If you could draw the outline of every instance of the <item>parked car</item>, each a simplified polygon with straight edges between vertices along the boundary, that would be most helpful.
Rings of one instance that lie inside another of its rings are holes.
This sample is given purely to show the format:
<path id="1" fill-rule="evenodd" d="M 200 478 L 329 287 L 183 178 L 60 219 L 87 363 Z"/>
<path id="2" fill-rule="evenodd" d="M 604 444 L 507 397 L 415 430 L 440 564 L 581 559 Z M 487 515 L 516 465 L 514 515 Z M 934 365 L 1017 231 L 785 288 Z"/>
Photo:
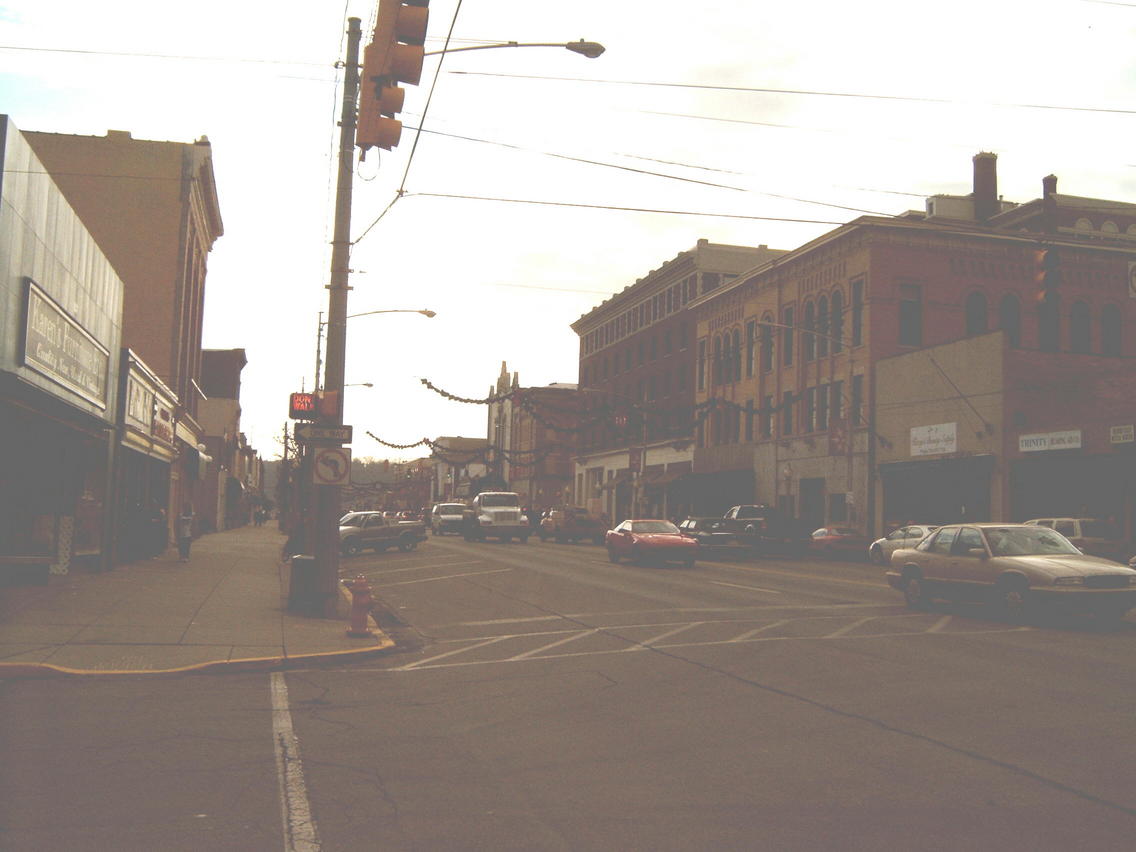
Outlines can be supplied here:
<path id="1" fill-rule="evenodd" d="M 463 518 L 466 507 L 464 503 L 449 502 L 433 504 L 429 517 L 429 527 L 432 535 L 443 535 L 450 532 L 461 535 L 463 531 Z"/>
<path id="2" fill-rule="evenodd" d="M 778 553 L 798 554 L 806 549 L 810 528 L 803 526 L 801 522 L 770 506 L 761 504 L 748 504 L 731 507 L 724 515 L 725 530 L 734 533 L 737 543 L 747 546 L 755 553 Z"/>
<path id="3" fill-rule="evenodd" d="M 616 563 L 625 557 L 636 563 L 657 562 L 682 562 L 687 569 L 693 567 L 697 558 L 698 546 L 694 539 L 682 534 L 676 525 L 667 520 L 649 519 L 624 520 L 606 533 L 605 540 L 609 560 Z"/>
<path id="4" fill-rule="evenodd" d="M 869 558 L 874 562 L 881 565 L 890 564 L 891 555 L 898 549 L 914 547 L 928 534 L 939 527 L 929 525 L 913 524 L 903 526 L 872 542 L 869 548 Z"/>
<path id="5" fill-rule="evenodd" d="M 827 558 L 843 557 L 863 561 L 870 541 L 869 537 L 852 528 L 835 526 L 830 526 L 814 530 L 807 544 L 807 551 L 811 554 Z"/>
<path id="6" fill-rule="evenodd" d="M 1129 544 L 1124 540 L 1118 525 L 1111 521 L 1098 518 L 1057 517 L 1026 520 L 1025 524 L 1043 526 L 1056 530 L 1083 552 L 1088 554 L 1124 562 L 1129 553 Z"/>
<path id="7" fill-rule="evenodd" d="M 354 555 L 365 549 L 373 549 L 380 552 L 393 546 L 405 552 L 415 549 L 419 543 L 425 539 L 425 526 L 419 522 L 399 521 L 395 518 L 386 517 L 386 512 L 357 512 L 345 515 L 339 522 L 339 535 L 341 552 L 347 555 Z"/>
<path id="8" fill-rule="evenodd" d="M 733 532 L 729 531 L 727 523 L 722 517 L 688 517 L 680 522 L 677 526 L 681 533 L 693 539 L 698 543 L 700 550 L 711 552 L 719 552 L 732 547 L 736 548 L 740 547 Z"/>
<path id="9" fill-rule="evenodd" d="M 1074 612 L 1087 612 L 1118 620 L 1136 604 L 1136 570 L 1119 563 L 1082 553 L 1062 535 L 1041 525 L 983 523 L 943 526 L 922 540 L 915 548 L 896 550 L 886 575 L 889 585 L 903 592 L 909 608 L 925 609 L 934 598 L 993 601 L 1009 614 L 1019 615 L 1031 608 L 1044 606 Z"/>
<path id="10" fill-rule="evenodd" d="M 543 542 L 551 538 L 557 542 L 569 542 L 574 543 L 582 539 L 588 539 L 597 544 L 603 544 L 605 535 L 610 526 L 610 520 L 601 513 L 589 512 L 587 508 L 567 506 L 549 509 L 541 519 L 536 533 Z"/>

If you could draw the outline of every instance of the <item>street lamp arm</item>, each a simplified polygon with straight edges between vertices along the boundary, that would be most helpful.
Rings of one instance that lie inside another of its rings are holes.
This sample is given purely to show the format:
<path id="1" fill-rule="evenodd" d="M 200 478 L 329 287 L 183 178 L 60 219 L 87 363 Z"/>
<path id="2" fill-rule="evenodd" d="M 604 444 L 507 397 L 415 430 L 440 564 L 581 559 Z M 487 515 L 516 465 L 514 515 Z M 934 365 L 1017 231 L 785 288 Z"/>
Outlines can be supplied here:
<path id="1" fill-rule="evenodd" d="M 382 309 L 347 315 L 347 319 L 368 315 L 390 313 L 415 313 L 420 314 L 428 318 L 432 318 L 436 316 L 436 312 L 428 309 Z"/>
<path id="2" fill-rule="evenodd" d="M 514 41 L 500 43 L 453 48 L 426 52 L 423 56 L 431 56 L 466 51 L 490 49 L 524 47 L 561 47 L 589 58 L 596 58 L 606 51 L 604 46 L 595 42 L 587 42 L 582 39 L 576 42 L 560 43 L 521 43 Z"/>

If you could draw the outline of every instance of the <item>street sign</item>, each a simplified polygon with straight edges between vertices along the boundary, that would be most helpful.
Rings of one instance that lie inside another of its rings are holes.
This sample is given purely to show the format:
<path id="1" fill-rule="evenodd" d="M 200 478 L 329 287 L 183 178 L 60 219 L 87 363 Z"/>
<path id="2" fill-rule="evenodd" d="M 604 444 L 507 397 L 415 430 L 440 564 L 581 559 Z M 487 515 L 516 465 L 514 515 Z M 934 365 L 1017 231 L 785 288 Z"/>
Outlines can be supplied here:
<path id="1" fill-rule="evenodd" d="M 307 423 L 298 423 L 294 428 L 295 438 L 300 441 L 313 442 L 323 441 L 341 443 L 351 443 L 353 426 L 349 425 L 335 426 L 323 426 Z"/>
<path id="2" fill-rule="evenodd" d="M 349 485 L 351 480 L 351 455 L 350 450 L 337 447 L 325 447 L 315 451 L 313 463 L 313 484 L 318 485 L 340 486 Z"/>

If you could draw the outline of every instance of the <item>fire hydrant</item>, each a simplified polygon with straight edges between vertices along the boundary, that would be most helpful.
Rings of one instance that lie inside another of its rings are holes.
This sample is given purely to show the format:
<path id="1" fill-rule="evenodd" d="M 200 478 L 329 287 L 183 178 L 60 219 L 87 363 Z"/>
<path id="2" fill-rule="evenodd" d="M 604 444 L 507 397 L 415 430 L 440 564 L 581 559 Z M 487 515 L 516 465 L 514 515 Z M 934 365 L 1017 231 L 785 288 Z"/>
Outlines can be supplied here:
<path id="1" fill-rule="evenodd" d="M 368 628 L 367 621 L 373 602 L 371 590 L 364 576 L 359 575 L 352 581 L 345 584 L 352 596 L 350 626 L 346 632 L 349 637 L 358 638 L 367 638 L 375 636 Z"/>

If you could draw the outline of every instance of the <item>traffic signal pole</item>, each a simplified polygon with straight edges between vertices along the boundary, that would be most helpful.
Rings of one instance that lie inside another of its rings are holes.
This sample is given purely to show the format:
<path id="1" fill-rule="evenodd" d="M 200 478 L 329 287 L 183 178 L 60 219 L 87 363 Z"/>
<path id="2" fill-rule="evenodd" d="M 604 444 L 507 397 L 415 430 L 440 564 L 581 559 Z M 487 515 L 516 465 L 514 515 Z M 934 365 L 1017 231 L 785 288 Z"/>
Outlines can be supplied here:
<path id="1" fill-rule="evenodd" d="M 343 426 L 343 394 L 346 348 L 345 341 L 350 253 L 350 234 L 357 98 L 359 89 L 359 56 L 362 31 L 360 18 L 351 17 L 349 21 L 347 49 L 340 126 L 337 190 L 335 208 L 327 318 L 326 353 L 322 386 L 325 394 L 338 400 L 320 420 L 324 425 Z M 313 551 L 318 572 L 323 615 L 332 618 L 336 613 L 338 593 L 339 549 L 338 522 L 341 512 L 341 493 L 339 484 L 314 486 L 315 512 Z"/>

